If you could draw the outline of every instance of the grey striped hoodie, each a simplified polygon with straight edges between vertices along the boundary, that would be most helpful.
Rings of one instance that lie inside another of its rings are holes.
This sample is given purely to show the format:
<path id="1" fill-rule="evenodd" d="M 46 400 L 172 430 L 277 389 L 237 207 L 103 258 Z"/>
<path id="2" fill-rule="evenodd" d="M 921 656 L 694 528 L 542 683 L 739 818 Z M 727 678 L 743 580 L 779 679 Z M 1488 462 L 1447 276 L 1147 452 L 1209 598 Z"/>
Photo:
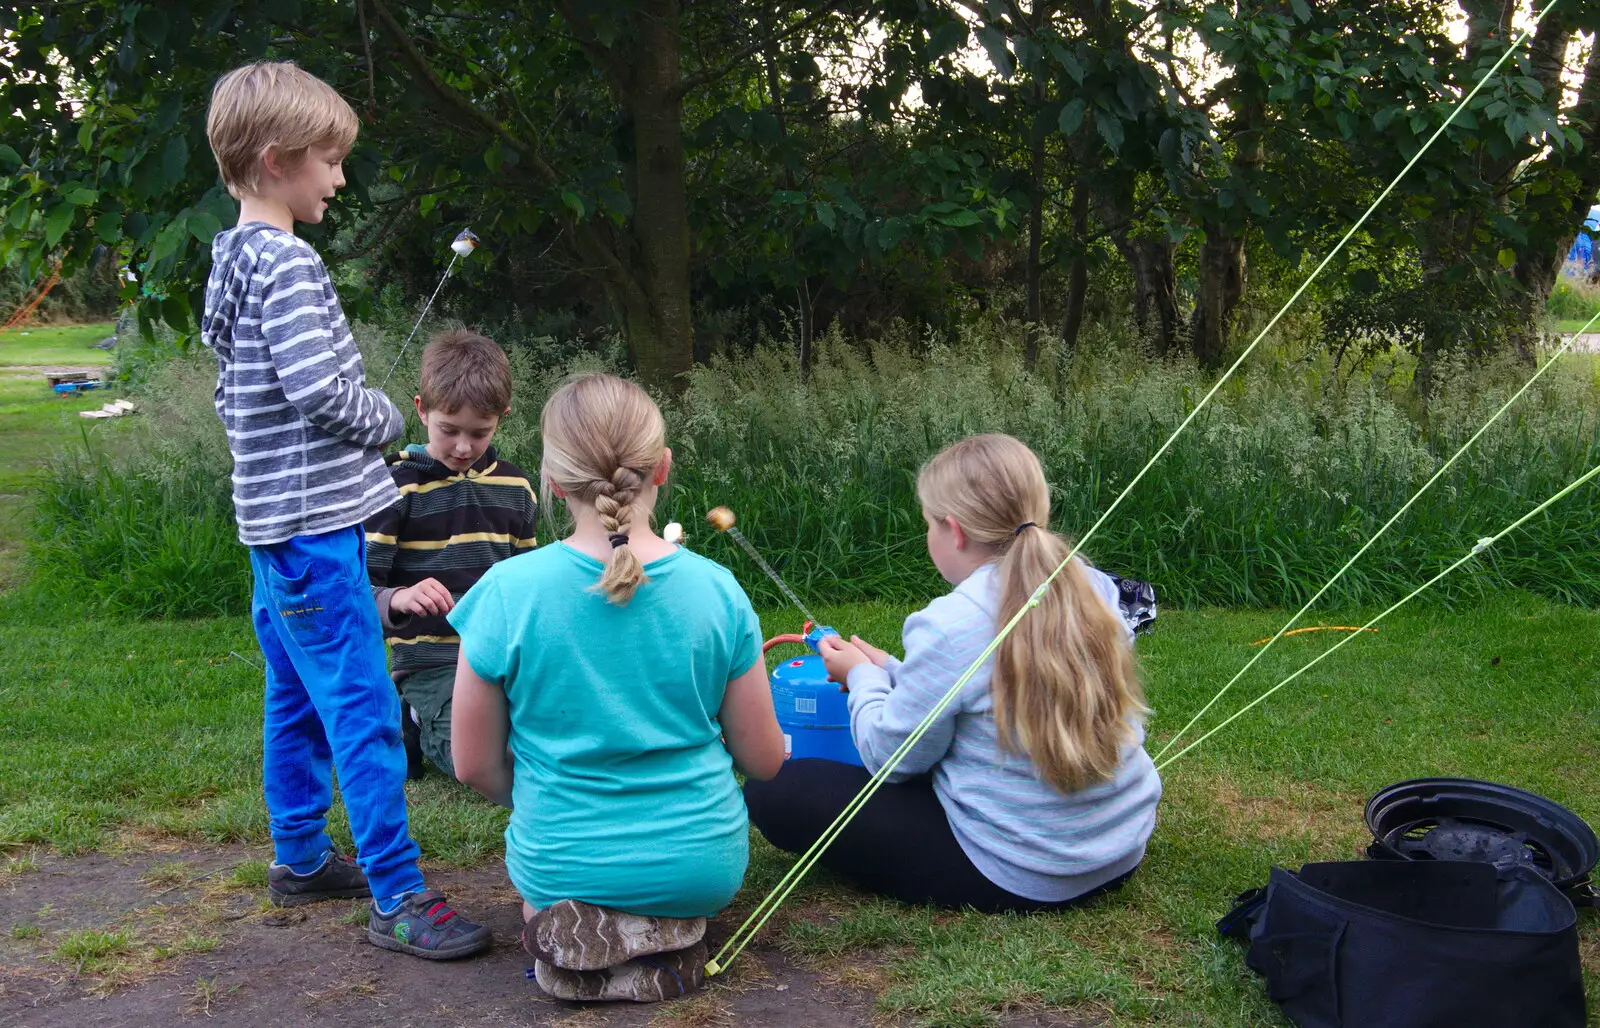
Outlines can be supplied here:
<path id="1" fill-rule="evenodd" d="M 206 290 L 201 340 L 215 352 L 219 368 L 214 400 L 233 454 L 232 495 L 241 543 L 252 546 L 274 544 L 295 536 L 319 534 L 358 524 L 399 499 L 379 448 L 403 433 L 402 412 L 379 390 L 364 386 L 364 366 L 323 261 L 310 245 L 292 234 L 257 221 L 217 234 L 213 243 L 213 264 Z"/>
<path id="2" fill-rule="evenodd" d="M 1142 725 L 1122 749 L 1120 765 L 1111 780 L 1065 795 L 1041 779 L 1027 756 L 1000 750 L 990 687 L 993 656 L 988 658 L 887 779 L 890 783 L 931 771 L 933 787 L 963 852 L 989 881 L 1019 896 L 1048 903 L 1071 899 L 1128 872 L 1142 860 L 1162 791 L 1161 781 L 1143 746 Z M 981 566 L 951 592 L 908 618 L 903 629 L 905 660 L 890 658 L 885 668 L 860 664 L 848 674 L 852 734 L 868 771 L 880 768 L 998 633 L 999 579 L 994 564 Z M 1117 587 L 1100 571 L 1088 567 L 1091 580 L 1110 610 L 1116 612 Z"/>

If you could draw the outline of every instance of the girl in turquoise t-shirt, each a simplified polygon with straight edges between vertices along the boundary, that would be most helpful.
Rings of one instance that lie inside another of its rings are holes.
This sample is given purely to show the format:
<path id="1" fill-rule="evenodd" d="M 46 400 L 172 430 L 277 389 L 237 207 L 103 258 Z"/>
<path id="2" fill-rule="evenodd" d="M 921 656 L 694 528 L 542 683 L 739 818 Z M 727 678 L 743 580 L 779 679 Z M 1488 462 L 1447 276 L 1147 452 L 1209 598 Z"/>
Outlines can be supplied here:
<path id="1" fill-rule="evenodd" d="M 748 856 L 748 818 L 733 770 L 758 779 L 771 778 L 783 761 L 783 745 L 761 656 L 759 623 L 747 597 L 724 567 L 664 541 L 649 527 L 655 501 L 672 463 L 659 411 L 642 388 L 612 376 L 590 375 L 568 381 L 552 395 L 541 415 L 543 489 L 565 502 L 576 526 L 566 540 L 495 564 L 448 616 L 461 638 L 451 735 L 459 779 L 513 812 L 505 836 L 507 869 L 525 904 L 525 943 L 536 956 L 535 976 L 545 991 L 570 1000 L 669 998 L 699 984 L 705 959 L 704 918 L 727 906 L 742 883 Z"/>

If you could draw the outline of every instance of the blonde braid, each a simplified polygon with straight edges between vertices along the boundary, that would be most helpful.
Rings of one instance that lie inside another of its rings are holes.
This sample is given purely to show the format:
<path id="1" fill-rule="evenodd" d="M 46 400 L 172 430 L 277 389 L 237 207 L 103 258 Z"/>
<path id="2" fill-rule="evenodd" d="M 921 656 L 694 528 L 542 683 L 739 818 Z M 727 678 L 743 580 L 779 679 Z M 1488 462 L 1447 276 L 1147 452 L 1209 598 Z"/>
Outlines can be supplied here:
<path id="1" fill-rule="evenodd" d="M 597 587 L 613 602 L 622 605 L 629 601 L 638 587 L 648 580 L 641 563 L 625 540 L 630 531 L 635 508 L 633 503 L 646 477 L 634 469 L 619 465 L 612 472 L 608 480 L 596 481 L 593 502 L 608 535 L 613 537 L 613 548 L 604 574 Z"/>
<path id="2" fill-rule="evenodd" d="M 604 528 L 615 542 L 602 577 L 594 588 L 618 606 L 628 603 L 638 588 L 650 580 L 626 539 L 639 512 L 639 497 L 665 453 L 665 425 L 658 408 L 640 386 L 609 375 L 590 374 L 568 380 L 553 393 L 541 414 L 540 429 L 543 440 L 542 482 L 562 488 L 570 497 L 593 504 Z"/>

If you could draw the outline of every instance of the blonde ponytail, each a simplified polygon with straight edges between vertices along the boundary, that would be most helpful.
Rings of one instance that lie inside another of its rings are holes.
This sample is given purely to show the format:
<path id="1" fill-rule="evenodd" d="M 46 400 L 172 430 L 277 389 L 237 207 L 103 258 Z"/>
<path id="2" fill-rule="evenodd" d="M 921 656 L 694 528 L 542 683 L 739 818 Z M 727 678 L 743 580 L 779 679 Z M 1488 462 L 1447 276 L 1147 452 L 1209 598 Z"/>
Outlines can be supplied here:
<path id="1" fill-rule="evenodd" d="M 665 426 L 658 408 L 641 387 L 610 375 L 593 374 L 571 379 L 558 388 L 544 406 L 540 422 L 543 450 L 542 477 L 574 498 L 593 505 L 614 545 L 603 575 L 594 588 L 615 604 L 626 605 L 639 587 L 650 580 L 626 539 L 639 512 L 635 501 L 664 454 Z"/>
<path id="2" fill-rule="evenodd" d="M 997 649 L 990 688 L 1001 746 L 1028 756 L 1042 778 L 1064 794 L 1112 778 L 1118 766 L 1122 746 L 1133 737 L 1132 722 L 1146 714 L 1136 668 L 1122 623 L 1097 594 L 1084 563 L 1074 559 Z M 1000 599 L 999 624 L 1006 624 L 1071 550 L 1066 538 L 1049 530 L 1049 492 L 1039 460 L 1023 443 L 1007 435 L 983 435 L 960 441 L 933 457 L 918 475 L 918 494 L 925 513 L 936 521 L 952 516 L 970 539 L 996 549 Z"/>

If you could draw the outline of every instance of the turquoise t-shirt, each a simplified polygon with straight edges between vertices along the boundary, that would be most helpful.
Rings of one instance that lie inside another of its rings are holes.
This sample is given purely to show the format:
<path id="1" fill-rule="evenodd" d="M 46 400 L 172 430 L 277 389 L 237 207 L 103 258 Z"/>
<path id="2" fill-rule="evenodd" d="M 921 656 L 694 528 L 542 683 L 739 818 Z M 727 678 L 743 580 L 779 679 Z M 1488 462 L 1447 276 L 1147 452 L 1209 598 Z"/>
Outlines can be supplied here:
<path id="1" fill-rule="evenodd" d="M 513 812 L 506 833 L 506 862 L 512 883 L 537 908 L 566 898 L 656 916 L 690 917 L 715 914 L 729 903 L 741 885 L 748 859 L 748 816 L 717 721 L 727 683 L 760 660 L 760 625 L 748 598 L 728 570 L 683 548 L 644 566 L 650 580 L 622 607 L 593 591 L 604 565 L 566 545 L 557 543 L 495 564 L 447 616 L 475 673 L 506 690 L 510 717 L 510 747 L 514 763 Z"/>

